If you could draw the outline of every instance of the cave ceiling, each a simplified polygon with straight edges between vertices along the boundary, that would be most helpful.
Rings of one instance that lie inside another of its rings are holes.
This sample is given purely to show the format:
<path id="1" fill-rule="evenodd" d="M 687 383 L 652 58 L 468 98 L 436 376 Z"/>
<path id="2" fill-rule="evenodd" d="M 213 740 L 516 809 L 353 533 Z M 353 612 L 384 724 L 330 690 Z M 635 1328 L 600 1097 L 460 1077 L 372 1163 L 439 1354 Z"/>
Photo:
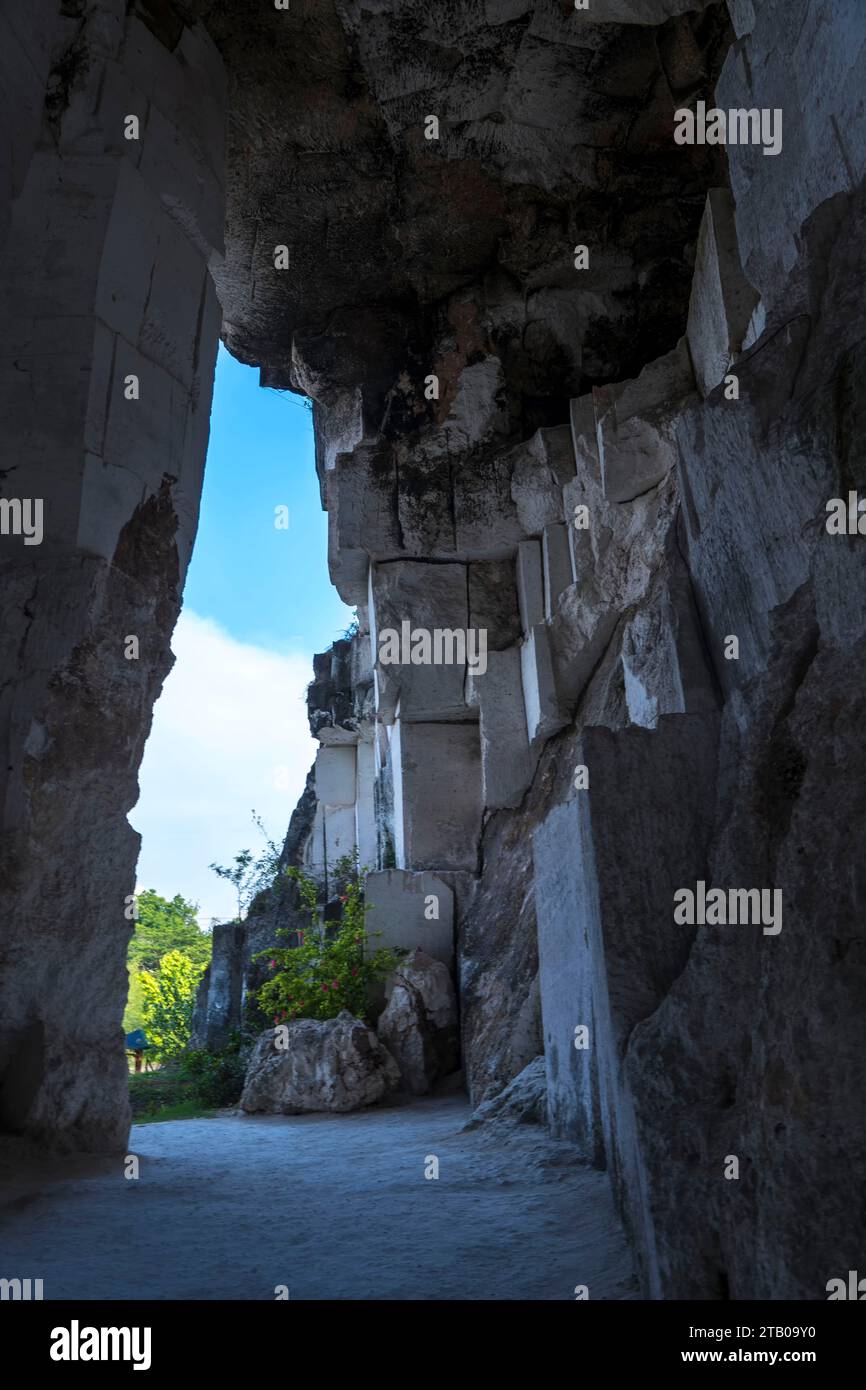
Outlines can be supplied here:
<path id="1" fill-rule="evenodd" d="M 252 1 L 204 0 L 196 7 L 223 54 L 229 74 L 228 185 L 225 262 L 215 270 L 224 313 L 223 340 L 238 359 L 261 367 L 263 383 L 304 392 L 325 406 L 361 386 L 380 411 L 397 376 L 458 369 L 491 353 L 500 359 L 518 433 L 567 419 L 567 401 L 594 385 L 635 375 L 646 362 L 671 348 L 683 331 L 697 236 L 707 188 L 726 181 L 723 152 L 711 147 L 678 148 L 672 141 L 674 110 L 711 90 L 732 36 L 724 5 L 678 13 L 677 0 L 639 6 L 659 23 L 601 23 L 559 2 L 412 0 L 292 0 L 288 12 Z M 289 270 L 274 270 L 274 247 L 288 247 Z M 589 268 L 575 269 L 575 247 L 588 247 Z M 425 138 L 430 115 L 439 121 L 438 139 Z M 634 0 L 609 6 L 614 14 L 635 9 Z"/>

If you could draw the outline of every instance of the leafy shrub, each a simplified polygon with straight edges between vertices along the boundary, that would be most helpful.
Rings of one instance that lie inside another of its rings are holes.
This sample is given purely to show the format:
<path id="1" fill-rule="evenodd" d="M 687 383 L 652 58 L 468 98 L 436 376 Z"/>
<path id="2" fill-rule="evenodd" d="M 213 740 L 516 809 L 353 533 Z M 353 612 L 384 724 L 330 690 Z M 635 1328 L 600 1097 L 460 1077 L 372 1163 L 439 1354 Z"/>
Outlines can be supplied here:
<path id="1" fill-rule="evenodd" d="M 225 1047 L 220 1051 L 192 1050 L 187 1052 L 181 1061 L 181 1069 L 192 1083 L 192 1089 L 196 1097 L 203 1105 L 217 1108 L 236 1104 L 241 1096 L 250 1046 L 239 1031 L 233 1030 Z"/>
<path id="2" fill-rule="evenodd" d="M 358 870 L 357 860 L 347 856 L 336 865 L 336 876 L 346 890 L 339 896 L 342 906 L 340 922 L 324 923 L 318 900 L 316 885 L 297 868 L 286 869 L 286 876 L 297 883 L 302 906 L 310 915 L 310 927 L 301 932 L 301 945 L 274 948 L 258 953 L 255 959 L 267 959 L 274 975 L 257 990 L 257 1005 L 275 1024 L 300 1018 L 333 1019 L 344 1009 L 364 1020 L 369 1012 L 369 987 L 395 970 L 405 952 L 389 948 L 371 949 L 372 940 L 382 933 L 368 933 L 365 926 L 364 873 Z M 277 937 L 294 935 L 282 928 Z"/>
<path id="3" fill-rule="evenodd" d="M 169 1064 L 156 1071 L 130 1075 L 129 1082 L 130 1101 L 134 1122 L 148 1121 L 157 1117 L 162 1118 L 175 1113 L 179 1108 L 194 1105 L 201 1111 L 202 1107 L 195 1097 L 192 1084 L 177 1064 Z"/>
<path id="4" fill-rule="evenodd" d="M 135 1122 L 194 1117 L 238 1102 L 242 1091 L 247 1059 L 252 1043 L 238 1032 L 233 1032 L 225 1048 L 215 1052 L 200 1050 L 187 1052 L 153 1072 L 130 1075 L 130 1099 Z"/>

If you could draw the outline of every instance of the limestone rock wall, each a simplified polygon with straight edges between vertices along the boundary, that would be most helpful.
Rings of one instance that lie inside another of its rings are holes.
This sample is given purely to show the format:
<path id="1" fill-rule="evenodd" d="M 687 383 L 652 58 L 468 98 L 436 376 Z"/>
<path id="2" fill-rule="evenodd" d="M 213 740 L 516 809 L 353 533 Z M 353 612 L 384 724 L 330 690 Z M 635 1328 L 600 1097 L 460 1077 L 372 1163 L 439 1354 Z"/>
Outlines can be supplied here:
<path id="1" fill-rule="evenodd" d="M 543 1050 L 549 1123 L 610 1168 L 650 1297 L 822 1297 L 826 1278 L 855 1257 L 844 1214 L 863 1141 L 862 1115 L 852 1124 L 851 1067 L 863 1037 L 858 908 L 850 823 L 860 824 L 854 683 L 866 607 L 858 542 L 826 533 L 825 503 L 858 484 L 862 131 L 863 19 L 856 7 L 803 2 L 793 19 L 783 4 L 696 8 L 597 6 L 582 31 L 551 5 L 517 6 L 496 25 L 473 9 L 376 7 L 340 6 L 336 61 L 363 85 L 361 139 L 387 197 L 393 253 L 376 277 L 332 228 L 309 273 L 328 277 L 331 331 L 308 329 L 300 276 L 279 300 L 296 333 L 282 354 L 268 341 L 266 377 L 313 394 L 333 582 L 358 609 L 372 669 L 359 678 L 367 716 L 355 750 L 373 742 L 376 878 L 405 894 L 423 873 L 452 886 L 465 1072 L 476 1104 L 494 1097 Z M 783 151 L 673 147 L 673 110 L 695 103 L 782 112 Z M 696 883 L 782 892 L 784 926 L 676 924 L 673 893 Z M 381 656 L 405 623 L 409 633 L 484 630 L 486 667 Z M 334 729 L 321 762 L 320 820 L 350 837 L 351 760 Z M 233 311 L 233 347 L 262 356 L 262 320 Z M 374 210 L 363 162 L 340 176 Z M 230 251 L 223 293 L 236 305 L 246 293 Z M 417 945 L 430 924 L 398 907 L 397 912 Z M 354 311 L 333 287 L 352 263 Z M 439 139 L 423 143 L 428 115 L 439 115 Z M 582 241 L 590 252 L 587 272 L 570 259 Z"/>
<path id="2" fill-rule="evenodd" d="M 288 9 L 205 0 L 142 7 L 125 25 L 171 55 L 196 41 L 227 73 L 226 258 L 213 253 L 209 198 L 185 204 L 167 168 L 158 175 L 160 211 L 215 279 L 227 345 L 272 385 L 311 396 L 332 581 L 358 613 L 358 631 L 316 658 L 308 708 L 321 751 L 286 849 L 332 894 L 336 861 L 357 849 L 385 940 L 422 949 L 453 967 L 459 990 L 464 1068 L 473 1103 L 487 1105 L 543 1052 L 548 1124 L 610 1170 L 649 1297 L 824 1298 L 826 1280 L 857 1265 L 863 1201 L 851 1182 L 864 1157 L 863 1107 L 855 1080 L 864 1032 L 861 695 L 866 610 L 862 537 L 828 532 L 826 502 L 864 487 L 862 407 L 866 16 L 857 0 L 598 1 L 586 12 L 549 0 L 490 5 L 439 0 L 299 0 Z M 86 447 L 65 428 L 87 506 L 75 536 L 96 576 L 86 594 L 49 576 L 71 608 L 58 637 L 51 602 L 32 605 L 23 550 L 8 570 L 35 644 L 14 732 L 22 767 L 9 792 L 18 893 L 46 940 L 57 920 L 34 866 L 82 866 L 70 917 L 100 952 L 102 1002 L 80 1029 L 83 1114 L 96 1105 L 94 1078 L 112 1054 L 125 930 L 108 956 L 109 903 L 135 850 L 122 824 L 194 527 L 194 471 L 148 472 L 127 517 L 128 479 L 81 469 Z M 21 1003 L 3 1043 L 19 1074 L 39 1076 L 39 1024 L 86 985 L 36 977 L 34 960 L 20 955 Z M 222 1026 L 251 985 L 251 941 L 265 942 L 274 920 L 224 931 L 201 1016 Z M 676 920 L 675 894 L 706 887 L 782 894 L 779 925 Z M 108 658 L 103 613 L 133 632 L 128 580 L 163 642 L 142 686 Z M 757 113 L 751 143 L 677 143 L 678 112 L 705 105 Z M 118 335 L 111 293 L 96 295 L 111 266 L 108 204 L 87 187 L 84 205 L 95 208 L 92 315 Z M 17 152 L 7 186 L 16 194 L 9 244 L 26 265 L 28 183 Z M 122 149 L 95 160 L 125 188 L 146 176 Z M 50 1087 L 40 1080 L 5 1102 L 30 1125 Z M 92 670 L 93 649 L 111 687 L 111 756 Z M 760 113 L 780 125 L 781 149 L 765 152 Z M 53 134 L 69 63 L 42 120 Z M 210 290 L 195 331 L 209 345 Z M 144 351 L 164 350 L 144 315 Z M 138 538 L 158 534 L 160 564 Z M 206 348 L 195 361 L 205 396 Z"/>
<path id="3" fill-rule="evenodd" d="M 128 1130 L 127 1082 L 121 1027 L 138 839 L 125 818 L 137 798 L 136 775 L 154 703 L 171 662 L 169 643 L 196 527 L 220 314 L 210 263 L 222 253 L 225 96 L 223 64 L 208 33 L 152 5 L 90 0 L 86 3 L 5 7 L 1 22 L 12 147 L 4 146 L 2 234 L 2 313 L 5 343 L 0 375 L 3 417 L 0 501 L 10 504 L 0 540 L 0 704 L 2 848 L 0 852 L 0 1129 L 88 1148 L 120 1148 Z M 15 529 L 16 505 L 41 508 L 41 531 Z"/>

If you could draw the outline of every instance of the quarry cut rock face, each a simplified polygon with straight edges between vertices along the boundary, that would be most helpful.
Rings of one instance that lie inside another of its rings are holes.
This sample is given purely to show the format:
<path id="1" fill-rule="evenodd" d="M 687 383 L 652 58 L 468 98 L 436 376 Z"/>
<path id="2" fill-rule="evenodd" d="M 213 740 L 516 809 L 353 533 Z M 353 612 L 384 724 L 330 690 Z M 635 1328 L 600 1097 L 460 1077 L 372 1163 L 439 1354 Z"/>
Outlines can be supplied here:
<path id="1" fill-rule="evenodd" d="M 647 1299 L 817 1299 L 863 1264 L 865 1104 L 857 1079 L 866 1036 L 864 925 L 866 559 L 858 499 L 866 499 L 866 124 L 866 8 L 857 0 L 593 0 L 584 11 L 562 0 L 293 0 L 287 9 L 250 0 L 37 0 L 0 19 L 10 138 L 0 186 L 5 418 L 0 483 L 2 818 L 0 933 L 0 1131 L 51 1147 L 123 1152 L 129 1127 L 121 1027 L 138 840 L 126 821 L 195 538 L 217 338 L 272 386 L 311 398 L 331 581 L 357 613 L 357 629 L 315 657 L 307 709 L 319 750 L 282 855 L 316 882 L 329 921 L 340 912 L 336 860 L 357 851 L 382 944 L 424 954 L 427 986 L 395 991 L 376 1032 L 354 1019 L 293 1022 L 299 1048 L 278 1056 L 271 1031 L 258 1042 L 243 1099 L 248 1110 L 344 1109 L 378 1102 L 402 1079 L 417 1093 L 460 1063 L 478 1123 L 539 1122 L 609 1175 Z M 273 894 L 246 923 L 221 927 L 196 1011 L 196 1040 L 221 1047 L 262 980 L 256 955 L 299 924 L 297 899 Z"/>

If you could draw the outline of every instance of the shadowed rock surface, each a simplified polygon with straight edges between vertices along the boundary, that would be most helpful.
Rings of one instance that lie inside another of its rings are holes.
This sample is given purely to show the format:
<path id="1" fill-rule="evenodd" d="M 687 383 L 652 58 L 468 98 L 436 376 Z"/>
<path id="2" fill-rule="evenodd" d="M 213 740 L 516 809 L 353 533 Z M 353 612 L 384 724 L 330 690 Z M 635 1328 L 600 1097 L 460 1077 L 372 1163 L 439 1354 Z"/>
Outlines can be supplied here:
<path id="1" fill-rule="evenodd" d="M 459 1058 L 459 1039 L 457 1003 L 448 967 L 417 948 L 389 980 L 386 989 L 390 989 L 387 1005 L 377 1021 L 376 1030 L 380 1040 L 397 1063 L 403 1087 L 415 1096 L 429 1094 L 436 1082 L 457 1070 Z"/>
<path id="2" fill-rule="evenodd" d="M 45 497 L 45 539 L 32 549 L 12 530 L 0 536 L 3 587 L 0 1122 L 5 1131 L 79 1149 L 122 1149 L 128 1120 L 120 1025 L 137 839 L 126 823 L 152 706 L 171 663 L 169 644 L 195 531 L 217 334 L 270 385 L 311 396 L 332 581 L 358 613 L 357 630 L 316 658 L 308 711 L 321 751 L 285 850 L 333 900 L 338 858 L 357 850 L 385 941 L 421 948 L 454 972 L 464 1072 L 479 1113 L 521 1077 L 531 1092 L 544 1054 L 547 1123 L 610 1176 L 647 1298 L 824 1298 L 827 1280 L 859 1265 L 866 1130 L 858 1067 L 865 1041 L 863 692 L 866 568 L 856 495 L 865 488 L 866 12 L 859 0 L 596 0 L 587 13 L 558 0 L 294 0 L 289 12 L 253 2 L 39 1 L 1 21 L 12 102 L 0 197 L 6 350 L 0 384 L 11 421 L 0 469 L 2 497 Z M 272 941 L 281 904 L 268 902 L 250 924 L 223 930 L 198 1021 L 206 1036 L 232 1025 L 255 983 L 251 945 Z M 675 143 L 675 112 L 698 104 L 784 116 L 782 150 Z M 782 892 L 782 931 L 766 935 L 760 922 L 674 922 L 674 893 L 696 886 Z M 451 658 L 432 664 L 382 660 L 381 635 L 403 626 L 448 637 Z M 827 503 L 853 493 L 853 534 L 828 530 Z M 122 394 L 131 371 L 145 387 L 135 416 Z M 127 111 L 143 116 L 141 139 L 123 137 Z M 123 655 L 129 633 L 140 636 L 140 659 Z"/>

